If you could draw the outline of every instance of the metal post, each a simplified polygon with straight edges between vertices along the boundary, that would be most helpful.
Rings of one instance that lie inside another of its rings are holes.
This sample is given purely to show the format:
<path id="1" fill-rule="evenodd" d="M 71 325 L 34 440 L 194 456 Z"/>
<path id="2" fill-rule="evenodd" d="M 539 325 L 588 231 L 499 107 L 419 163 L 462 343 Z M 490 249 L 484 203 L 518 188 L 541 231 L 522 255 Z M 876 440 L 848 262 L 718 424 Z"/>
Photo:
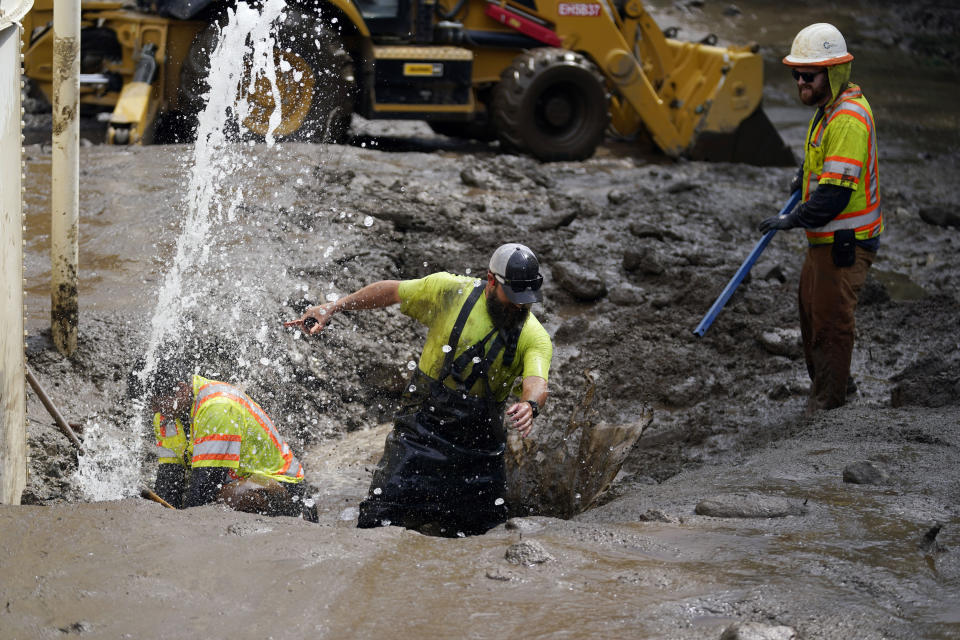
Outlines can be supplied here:
<path id="1" fill-rule="evenodd" d="M 0 242 L 3 246 L 0 250 L 0 503 L 18 505 L 26 482 L 26 430 L 23 289 L 23 234 L 22 192 L 23 184 L 21 86 L 21 29 L 18 22 L 32 6 L 32 0 L 0 0 Z"/>
<path id="2" fill-rule="evenodd" d="M 53 107 L 51 262 L 51 328 L 54 342 L 59 352 L 66 356 L 73 355 L 77 346 L 78 308 L 78 274 L 79 120 L 80 0 L 54 0 Z"/>

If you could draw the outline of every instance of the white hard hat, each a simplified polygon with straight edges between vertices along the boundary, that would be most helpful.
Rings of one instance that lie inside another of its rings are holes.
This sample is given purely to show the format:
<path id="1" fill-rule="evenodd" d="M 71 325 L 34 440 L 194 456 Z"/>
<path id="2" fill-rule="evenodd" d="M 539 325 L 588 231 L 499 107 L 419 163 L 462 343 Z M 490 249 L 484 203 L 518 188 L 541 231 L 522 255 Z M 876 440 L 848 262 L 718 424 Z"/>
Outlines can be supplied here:
<path id="1" fill-rule="evenodd" d="M 790 66 L 831 66 L 853 60 L 853 56 L 847 50 L 845 41 L 839 30 L 833 25 L 826 23 L 817 23 L 806 27 L 796 35 L 791 48 L 790 54 L 783 59 L 783 63 Z"/>

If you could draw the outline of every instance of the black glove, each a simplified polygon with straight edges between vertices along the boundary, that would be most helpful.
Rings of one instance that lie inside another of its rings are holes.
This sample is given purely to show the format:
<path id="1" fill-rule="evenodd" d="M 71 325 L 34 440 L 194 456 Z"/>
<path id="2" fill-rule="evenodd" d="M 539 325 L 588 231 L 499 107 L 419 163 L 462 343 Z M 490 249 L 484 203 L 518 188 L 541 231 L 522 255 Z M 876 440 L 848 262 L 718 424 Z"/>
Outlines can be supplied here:
<path id="1" fill-rule="evenodd" d="M 790 183 L 788 192 L 792 194 L 802 188 L 803 180 L 803 172 L 802 167 L 794 176 Z"/>
<path id="2" fill-rule="evenodd" d="M 784 230 L 797 227 L 796 217 L 794 212 L 783 216 L 772 216 L 763 220 L 759 226 L 760 232 L 765 234 L 772 230 Z"/>

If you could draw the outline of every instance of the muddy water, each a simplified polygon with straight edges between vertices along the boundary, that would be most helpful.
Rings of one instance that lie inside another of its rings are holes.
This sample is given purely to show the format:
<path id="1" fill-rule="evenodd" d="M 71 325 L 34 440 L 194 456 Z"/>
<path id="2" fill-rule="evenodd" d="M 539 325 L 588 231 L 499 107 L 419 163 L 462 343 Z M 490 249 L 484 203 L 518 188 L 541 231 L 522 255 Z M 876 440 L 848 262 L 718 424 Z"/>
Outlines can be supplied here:
<path id="1" fill-rule="evenodd" d="M 958 464 L 955 433 L 946 447 L 877 445 L 862 438 L 851 446 L 858 416 L 845 411 L 812 426 L 802 437 L 783 440 L 744 459 L 737 469 L 689 471 L 570 521 L 542 518 L 518 519 L 484 536 L 458 540 L 431 538 L 393 528 L 361 531 L 330 513 L 317 527 L 291 518 L 263 518 L 207 506 L 187 513 L 136 500 L 47 508 L 0 508 L 0 595 L 7 604 L 1 615 L 6 637 L 46 637 L 81 629 L 97 637 L 161 635 L 168 638 L 285 636 L 331 638 L 387 636 L 404 640 L 432 637 L 505 638 L 718 638 L 726 626 L 747 620 L 790 626 L 807 638 L 955 638 L 960 629 L 956 595 L 960 584 L 959 519 L 936 504 L 947 498 L 951 486 L 931 481 L 934 468 Z M 806 515 L 767 519 L 729 519 L 694 515 L 693 506 L 703 497 L 747 492 L 805 501 Z M 875 487 L 844 485 L 837 474 L 853 447 L 857 454 L 907 461 L 894 481 Z M 917 546 L 928 522 L 943 522 L 942 551 L 926 551 Z M 923 415 L 926 434 L 943 433 L 956 414 L 930 412 Z M 363 458 L 372 434 L 357 434 L 336 445 Z M 515 545 L 535 545 L 526 565 L 508 560 Z M 653 507 L 664 521 L 642 521 Z"/>
<path id="2" fill-rule="evenodd" d="M 126 312 L 138 311 L 150 301 L 144 299 L 143 293 L 157 288 L 175 237 L 182 197 L 183 166 L 187 151 L 183 149 L 169 155 L 166 162 L 160 164 L 144 163 L 138 160 L 140 151 L 85 149 L 81 169 L 79 254 L 81 273 L 79 295 L 81 309 Z M 25 243 L 26 308 L 27 326 L 36 330 L 49 321 L 50 155 L 38 147 L 32 147 L 26 154 Z M 98 177 L 95 186 L 89 179 L 91 166 L 95 166 Z"/>

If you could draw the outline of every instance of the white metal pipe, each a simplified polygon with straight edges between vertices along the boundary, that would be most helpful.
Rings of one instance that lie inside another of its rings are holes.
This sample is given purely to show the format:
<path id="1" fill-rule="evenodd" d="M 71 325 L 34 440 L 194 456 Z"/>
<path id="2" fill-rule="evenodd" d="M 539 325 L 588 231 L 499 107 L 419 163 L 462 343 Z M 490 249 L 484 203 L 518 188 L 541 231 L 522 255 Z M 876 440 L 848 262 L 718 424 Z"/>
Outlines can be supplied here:
<path id="1" fill-rule="evenodd" d="M 0 504 L 20 504 L 21 495 L 26 483 L 26 431 L 23 284 L 22 140 L 20 27 L 18 22 L 32 5 L 32 0 L 0 0 L 0 245 L 0 383 Z"/>
<path id="2" fill-rule="evenodd" d="M 68 356 L 75 352 L 77 345 L 78 305 L 79 173 L 79 82 L 80 60 L 80 0 L 54 0 L 53 107 L 51 265 L 51 326 L 54 343 L 61 353 Z"/>

